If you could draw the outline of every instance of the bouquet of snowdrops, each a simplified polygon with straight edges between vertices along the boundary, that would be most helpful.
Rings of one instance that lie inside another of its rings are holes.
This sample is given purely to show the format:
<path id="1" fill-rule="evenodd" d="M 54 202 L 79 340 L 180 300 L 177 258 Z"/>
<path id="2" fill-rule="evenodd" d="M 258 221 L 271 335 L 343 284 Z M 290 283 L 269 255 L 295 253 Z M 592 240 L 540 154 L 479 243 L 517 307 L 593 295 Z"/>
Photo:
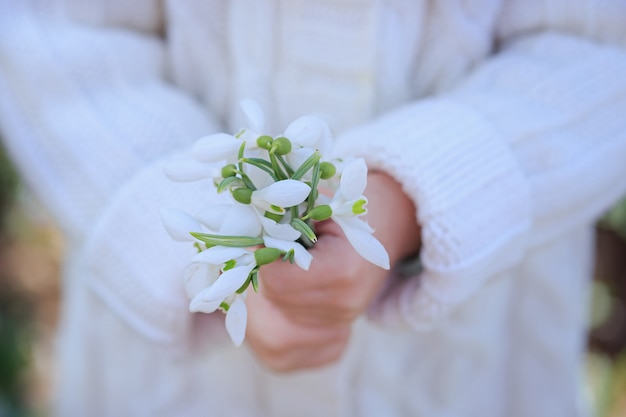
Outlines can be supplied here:
<path id="1" fill-rule="evenodd" d="M 372 235 L 373 229 L 358 217 L 366 213 L 367 198 L 363 195 L 367 179 L 367 167 L 363 159 L 328 160 L 332 139 L 327 123 L 317 117 L 304 116 L 291 123 L 281 136 L 269 136 L 264 131 L 264 116 L 258 105 L 249 99 L 240 104 L 251 125 L 234 135 L 219 133 L 200 138 L 185 158 L 172 161 L 166 168 L 167 175 L 174 181 L 192 181 L 212 178 L 217 192 L 228 194 L 227 204 L 212 204 L 195 217 L 177 209 L 167 208 L 162 210 L 163 223 L 173 240 L 193 242 L 198 251 L 183 273 L 184 287 L 190 299 L 190 311 L 208 313 L 220 310 L 226 313 L 225 326 L 234 344 L 238 346 L 244 341 L 247 320 L 246 293 L 251 288 L 256 291 L 259 285 L 258 274 L 261 266 L 278 260 L 289 261 L 308 271 L 313 256 L 306 250 L 317 242 L 314 222 L 331 219 L 340 226 L 349 242 L 362 257 L 385 269 L 389 269 L 389 258 L 384 248 Z M 329 191 L 329 196 L 318 191 L 322 188 Z"/>

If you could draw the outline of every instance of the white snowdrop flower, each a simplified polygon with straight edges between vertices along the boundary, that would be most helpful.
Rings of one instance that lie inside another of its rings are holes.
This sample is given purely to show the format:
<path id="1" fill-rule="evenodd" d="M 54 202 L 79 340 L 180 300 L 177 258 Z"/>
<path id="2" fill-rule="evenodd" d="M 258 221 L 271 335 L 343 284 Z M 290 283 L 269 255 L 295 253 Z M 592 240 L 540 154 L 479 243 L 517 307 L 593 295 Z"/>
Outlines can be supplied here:
<path id="1" fill-rule="evenodd" d="M 321 118 L 313 116 L 303 116 L 291 122 L 284 132 L 284 136 L 291 140 L 294 143 L 302 147 L 320 150 L 321 155 L 326 155 L 330 149 L 332 142 L 332 136 L 328 124 Z"/>
<path id="2" fill-rule="evenodd" d="M 218 309 L 221 303 L 229 296 L 236 292 L 247 280 L 251 272 L 257 265 L 254 257 L 254 253 L 242 248 L 234 248 L 228 247 L 216 246 L 208 249 L 200 253 L 193 258 L 192 262 L 204 263 L 223 266 L 232 263 L 230 268 L 222 271 L 218 278 L 209 286 L 195 295 L 190 304 L 190 312 L 198 312 L 211 313 Z"/>
<path id="3" fill-rule="evenodd" d="M 196 262 L 194 262 L 187 265 L 183 272 L 183 283 L 185 291 L 189 299 L 191 300 L 199 294 L 203 290 L 215 282 L 221 273 L 221 265 Z"/>
<path id="4" fill-rule="evenodd" d="M 202 137 L 195 142 L 191 149 L 191 156 L 198 161 L 208 163 L 235 162 L 241 144 L 241 140 L 231 135 L 224 133 L 217 133 Z"/>
<path id="5" fill-rule="evenodd" d="M 373 229 L 365 222 L 355 217 L 366 213 L 367 200 L 363 195 L 367 180 L 367 167 L 363 158 L 358 158 L 351 161 L 345 166 L 341 175 L 340 185 L 333 198 L 329 204 L 332 210 L 331 219 L 341 227 L 347 239 L 359 255 L 370 262 L 384 269 L 390 269 L 389 257 L 383 245 L 372 235 Z"/>
<path id="6" fill-rule="evenodd" d="M 310 187 L 306 184 L 296 180 L 288 179 L 275 182 L 266 187 L 252 192 L 251 197 L 251 204 L 264 211 L 268 211 L 279 214 L 283 214 L 286 208 L 296 206 L 303 202 L 310 193 Z"/>
<path id="7" fill-rule="evenodd" d="M 244 99 L 240 101 L 240 106 L 244 114 L 247 118 L 249 122 L 251 130 L 258 132 L 262 132 L 265 128 L 265 117 L 263 112 L 261 108 L 257 102 L 251 99 Z"/>
<path id="8" fill-rule="evenodd" d="M 164 172 L 171 180 L 179 182 L 190 182 L 202 180 L 209 178 L 214 178 L 220 175 L 221 166 L 216 164 L 209 164 L 200 162 L 196 160 L 188 155 L 182 155 L 173 159 L 166 164 L 164 168 Z"/>
<path id="9" fill-rule="evenodd" d="M 289 224 L 282 224 L 268 218 L 260 216 L 260 219 L 262 223 L 264 234 L 271 237 L 284 240 L 291 241 L 295 241 L 300 237 L 301 233 Z"/>
<path id="10" fill-rule="evenodd" d="M 233 205 L 232 202 L 227 204 L 214 204 L 208 205 L 201 210 L 197 215 L 197 219 L 210 230 L 214 231 L 218 231 L 221 227 L 225 217 L 232 209 Z"/>
<path id="11" fill-rule="evenodd" d="M 365 190 L 367 182 L 367 166 L 363 158 L 355 158 L 346 164 L 341 174 L 340 185 L 341 196 L 342 196 L 344 200 L 352 200 L 361 197 Z"/>
<path id="12" fill-rule="evenodd" d="M 304 270 L 308 270 L 313 257 L 306 249 L 306 247 L 295 241 L 300 237 L 301 233 L 289 224 L 281 224 L 267 218 L 261 217 L 264 233 L 263 238 L 265 247 L 274 248 L 286 253 L 293 252 L 293 256 L 294 262 Z"/>
<path id="13" fill-rule="evenodd" d="M 180 242 L 191 241 L 195 241 L 195 238 L 189 233 L 193 231 L 201 231 L 202 229 L 200 223 L 196 218 L 185 212 L 174 208 L 164 208 L 160 210 L 162 222 L 172 239 Z"/>
<path id="14" fill-rule="evenodd" d="M 194 144 L 191 150 L 192 157 L 199 161 L 213 163 L 219 162 L 234 163 L 236 162 L 239 149 L 243 141 L 246 141 L 246 146 L 249 150 L 258 148 L 256 141 L 265 127 L 265 120 L 264 115 L 260 107 L 255 101 L 248 99 L 243 99 L 240 104 L 242 110 L 249 122 L 250 128 L 242 131 L 239 135 L 236 136 L 224 133 L 217 133 L 205 136 L 197 140 Z"/>
<path id="15" fill-rule="evenodd" d="M 237 133 L 236 137 L 242 141 L 246 141 L 253 148 L 257 148 L 256 141 L 259 136 L 262 136 L 265 128 L 265 117 L 261 108 L 257 102 L 251 99 L 244 99 L 240 101 L 240 107 L 248 122 L 248 126 Z"/>
<path id="16" fill-rule="evenodd" d="M 225 326 L 227 331 L 232 341 L 235 346 L 241 346 L 245 337 L 245 335 L 247 324 L 247 308 L 245 302 L 245 293 L 243 294 L 235 294 L 232 301 L 228 303 L 229 305 L 227 313 L 226 311 Z"/>
<path id="17" fill-rule="evenodd" d="M 229 209 L 222 218 L 222 222 L 218 230 L 220 235 L 239 236 L 252 236 L 252 237 L 261 235 L 262 229 L 262 224 L 254 207 L 250 205 L 240 204 L 232 204 Z"/>
<path id="18" fill-rule="evenodd" d="M 355 217 L 334 216 L 330 217 L 341 227 L 347 239 L 358 254 L 370 262 L 384 269 L 390 269 L 390 264 L 389 257 L 384 247 L 372 234 L 372 229 L 363 221 Z"/>
<path id="19" fill-rule="evenodd" d="M 275 238 L 268 236 L 264 236 L 264 245 L 269 248 L 274 248 L 286 253 L 293 252 L 293 258 L 295 263 L 304 270 L 308 270 L 312 261 L 313 257 L 310 253 L 304 246 L 297 242 L 283 239 Z"/>

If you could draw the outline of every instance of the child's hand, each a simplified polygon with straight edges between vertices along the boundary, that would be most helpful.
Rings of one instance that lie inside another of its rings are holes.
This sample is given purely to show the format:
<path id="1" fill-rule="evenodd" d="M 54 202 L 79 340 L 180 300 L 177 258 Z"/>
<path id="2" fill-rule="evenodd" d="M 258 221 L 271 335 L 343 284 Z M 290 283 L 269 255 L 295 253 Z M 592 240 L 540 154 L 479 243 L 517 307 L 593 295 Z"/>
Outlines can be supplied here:
<path id="1" fill-rule="evenodd" d="M 246 340 L 260 361 L 270 369 L 283 372 L 326 365 L 339 359 L 347 345 L 353 321 L 364 313 L 385 282 L 387 275 L 386 271 L 368 262 L 356 253 L 337 225 L 330 220 L 317 225 L 318 242 L 311 251 L 314 259 L 309 270 L 305 272 L 295 265 L 279 262 L 263 266 L 260 275 L 260 294 L 249 293 L 248 302 L 249 315 Z M 419 245 L 419 228 L 416 223 L 415 209 L 413 203 L 402 191 L 398 183 L 384 173 L 370 173 L 366 193 L 369 200 L 367 220 L 376 231 L 375 235 L 387 249 L 392 263 L 417 252 Z"/>

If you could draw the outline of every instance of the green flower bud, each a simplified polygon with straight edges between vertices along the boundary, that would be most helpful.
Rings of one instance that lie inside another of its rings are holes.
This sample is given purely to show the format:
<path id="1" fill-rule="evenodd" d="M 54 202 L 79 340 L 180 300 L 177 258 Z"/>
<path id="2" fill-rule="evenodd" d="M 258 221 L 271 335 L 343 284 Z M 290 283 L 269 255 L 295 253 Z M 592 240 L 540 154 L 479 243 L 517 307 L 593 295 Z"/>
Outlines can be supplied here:
<path id="1" fill-rule="evenodd" d="M 328 162 L 321 162 L 320 165 L 320 178 L 325 180 L 328 179 L 332 178 L 336 173 L 336 169 L 335 167 L 332 163 Z"/>
<path id="2" fill-rule="evenodd" d="M 243 204 L 250 204 L 251 200 L 251 197 L 253 190 L 252 190 L 248 188 L 237 188 L 232 191 L 232 194 L 235 200 Z"/>
<path id="3" fill-rule="evenodd" d="M 310 211 L 309 210 L 308 216 L 312 219 L 317 221 L 321 221 L 326 220 L 332 216 L 332 208 L 328 205 L 321 205 L 314 208 Z"/>
<path id="4" fill-rule="evenodd" d="M 272 145 L 272 149 L 276 154 L 281 155 L 285 155 L 291 152 L 292 146 L 291 142 L 287 138 L 283 137 L 279 137 L 274 140 L 274 141 Z"/>
<path id="5" fill-rule="evenodd" d="M 271 263 L 281 257 L 283 253 L 280 249 L 265 247 L 263 248 L 257 249 L 254 253 L 255 260 L 257 265 L 259 266 Z"/>
<path id="6" fill-rule="evenodd" d="M 365 199 L 359 199 L 353 204 L 352 209 L 353 214 L 358 215 L 364 214 L 368 211 L 367 210 L 365 206 L 367 204 L 367 200 Z"/>
<path id="7" fill-rule="evenodd" d="M 271 136 L 264 135 L 257 138 L 257 144 L 260 148 L 268 150 L 272 147 L 274 140 Z"/>
<path id="8" fill-rule="evenodd" d="M 229 164 L 224 166 L 221 170 L 221 174 L 223 178 L 227 178 L 232 177 L 236 175 L 237 167 L 233 164 Z"/>

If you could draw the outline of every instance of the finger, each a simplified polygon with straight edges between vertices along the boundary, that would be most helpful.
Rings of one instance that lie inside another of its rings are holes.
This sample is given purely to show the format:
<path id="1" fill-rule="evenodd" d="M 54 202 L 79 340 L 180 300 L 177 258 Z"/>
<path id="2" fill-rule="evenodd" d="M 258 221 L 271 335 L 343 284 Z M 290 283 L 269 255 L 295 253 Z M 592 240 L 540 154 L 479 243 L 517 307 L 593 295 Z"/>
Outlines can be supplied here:
<path id="1" fill-rule="evenodd" d="M 329 235 L 322 235 L 310 252 L 313 257 L 309 270 L 305 271 L 295 265 L 278 261 L 261 267 L 259 274 L 260 282 L 271 292 L 285 294 L 307 290 L 322 289 L 329 286 L 340 286 L 348 283 L 356 274 L 360 259 L 356 253 L 349 245 L 343 236 Z"/>
<path id="2" fill-rule="evenodd" d="M 258 295 L 254 294 L 249 297 L 250 305 L 250 313 L 246 339 L 248 344 L 261 363 L 272 369 L 279 371 L 285 371 L 322 365 L 337 359 L 348 341 L 351 326 L 346 325 L 316 326 L 305 326 L 297 324 L 284 315 L 282 311 L 274 308 L 272 304 Z"/>

